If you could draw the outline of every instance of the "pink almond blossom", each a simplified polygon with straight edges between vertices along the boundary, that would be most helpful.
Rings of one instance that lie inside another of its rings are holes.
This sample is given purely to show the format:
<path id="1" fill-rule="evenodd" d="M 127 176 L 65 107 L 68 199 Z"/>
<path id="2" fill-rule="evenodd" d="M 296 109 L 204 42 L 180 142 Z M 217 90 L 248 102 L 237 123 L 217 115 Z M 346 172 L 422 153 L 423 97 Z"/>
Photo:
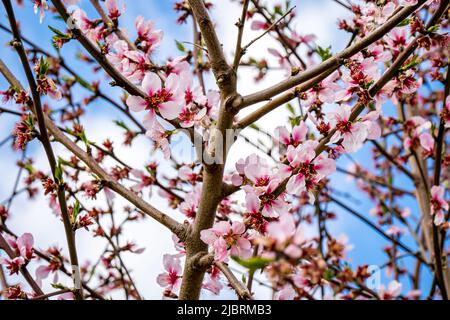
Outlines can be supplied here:
<path id="1" fill-rule="evenodd" d="M 244 258 L 249 258 L 251 255 L 251 243 L 244 235 L 246 231 L 245 225 L 241 222 L 236 221 L 231 224 L 226 221 L 219 221 L 212 228 L 201 231 L 201 240 L 207 244 L 213 247 L 215 255 L 215 260 L 220 261 L 226 261 L 230 255 L 233 256 L 238 256 Z"/>
<path id="2" fill-rule="evenodd" d="M 386 289 L 385 285 L 381 285 L 379 291 L 378 289 L 378 294 L 381 300 L 391 300 L 396 298 L 401 294 L 402 284 L 395 280 L 394 280 L 389 283 L 387 288 Z"/>
<path id="3" fill-rule="evenodd" d="M 158 148 L 162 150 L 165 159 L 169 159 L 171 154 L 170 147 L 170 136 L 171 136 L 173 132 L 168 130 L 166 130 L 160 125 L 158 121 L 154 121 L 152 127 L 146 132 L 146 136 L 147 136 L 153 140 L 154 144 L 154 148 L 156 149 Z"/>
<path id="4" fill-rule="evenodd" d="M 277 127 L 275 130 L 275 140 L 280 142 L 285 145 L 291 145 L 295 147 L 297 147 L 300 143 L 304 141 L 306 137 L 308 132 L 308 128 L 306 124 L 302 121 L 298 126 L 293 127 L 292 132 L 291 134 L 284 126 Z"/>
<path id="5" fill-rule="evenodd" d="M 220 281 L 221 276 L 220 278 L 221 273 L 219 269 L 218 268 L 213 266 L 206 274 L 206 281 L 203 282 L 202 287 L 203 288 L 210 291 L 215 295 L 219 295 L 222 289 L 223 289 L 223 285 Z"/>
<path id="6" fill-rule="evenodd" d="M 0 263 L 1 265 L 5 265 L 7 270 L 9 271 L 9 275 L 18 274 L 20 270 L 20 268 L 26 264 L 25 260 L 23 257 L 19 256 L 12 259 L 1 257 L 0 258 Z"/>
<path id="7" fill-rule="evenodd" d="M 429 131 L 431 127 L 431 122 L 427 121 L 423 118 L 419 116 L 414 116 L 407 120 L 404 125 L 407 128 L 405 129 L 411 133 L 406 137 L 404 141 L 404 146 L 407 151 L 420 145 L 427 153 L 432 153 L 434 146 L 434 139 Z"/>
<path id="8" fill-rule="evenodd" d="M 142 82 L 142 89 L 147 96 L 145 99 L 138 96 L 130 96 L 127 100 L 127 104 L 133 112 L 147 111 L 144 122 L 145 127 L 149 129 L 152 127 L 156 118 L 156 114 L 160 114 L 164 118 L 168 120 L 172 120 L 177 118 L 181 112 L 182 108 L 182 96 L 179 92 L 183 92 L 183 86 L 180 86 L 181 80 L 177 75 L 171 74 L 166 80 L 164 88 L 162 85 L 161 79 L 154 73 L 147 73 Z"/>
<path id="9" fill-rule="evenodd" d="M 177 291 L 180 287 L 181 281 L 182 270 L 180 261 L 177 255 L 164 254 L 163 258 L 163 262 L 164 268 L 166 272 L 159 274 L 157 278 L 157 282 L 160 286 L 165 288 L 166 291 L 171 292 Z"/>
<path id="10" fill-rule="evenodd" d="M 48 10 L 48 7 L 47 0 L 33 0 L 34 6 L 34 10 L 35 14 L 38 14 L 39 11 L 39 21 L 41 24 L 45 16 L 45 10 Z"/>
<path id="11" fill-rule="evenodd" d="M 11 276 L 13 274 L 18 274 L 20 268 L 34 258 L 34 252 L 33 247 L 34 241 L 33 236 L 29 233 L 25 233 L 15 240 L 11 237 L 6 237 L 7 242 L 14 251 L 17 256 L 13 258 L 6 258 L 0 257 L 0 264 L 4 264 L 9 271 Z"/>
<path id="12" fill-rule="evenodd" d="M 308 141 L 308 142 L 301 145 L 294 149 L 293 147 L 288 148 L 287 159 L 289 162 L 289 166 L 283 165 L 280 170 L 285 177 L 290 177 L 290 178 L 286 186 L 286 191 L 291 194 L 299 194 L 302 192 L 307 191 L 315 184 L 327 176 L 333 173 L 336 169 L 334 160 L 322 155 L 316 157 L 315 149 L 317 142 Z"/>
<path id="13" fill-rule="evenodd" d="M 400 0 L 399 3 L 399 5 L 404 6 L 412 6 L 417 4 L 418 2 L 418 0 Z"/>
<path id="14" fill-rule="evenodd" d="M 330 143 L 338 143 L 342 138 L 342 145 L 347 153 L 352 153 L 358 151 L 362 147 L 363 143 L 368 136 L 367 126 L 360 122 L 352 122 L 348 119 L 350 119 L 351 111 L 351 106 L 344 105 L 340 106 L 338 110 L 329 114 L 330 122 L 336 127 L 336 131 L 330 140 Z"/>
<path id="15" fill-rule="evenodd" d="M 445 189 L 441 186 L 433 186 L 431 189 L 431 213 L 433 217 L 434 215 L 434 221 L 435 225 L 439 226 L 445 222 L 445 215 L 449 208 L 449 206 L 448 202 L 444 199 Z"/>
<path id="16" fill-rule="evenodd" d="M 296 295 L 295 291 L 292 287 L 291 285 L 287 285 L 282 289 L 276 292 L 274 298 L 274 300 L 292 300 L 294 299 Z"/>
<path id="17" fill-rule="evenodd" d="M 144 16 L 138 16 L 135 21 L 135 25 L 138 35 L 139 46 L 144 52 L 149 53 L 153 52 L 156 48 L 160 46 L 162 40 L 164 35 L 162 30 L 155 30 L 153 21 L 145 21 Z"/>

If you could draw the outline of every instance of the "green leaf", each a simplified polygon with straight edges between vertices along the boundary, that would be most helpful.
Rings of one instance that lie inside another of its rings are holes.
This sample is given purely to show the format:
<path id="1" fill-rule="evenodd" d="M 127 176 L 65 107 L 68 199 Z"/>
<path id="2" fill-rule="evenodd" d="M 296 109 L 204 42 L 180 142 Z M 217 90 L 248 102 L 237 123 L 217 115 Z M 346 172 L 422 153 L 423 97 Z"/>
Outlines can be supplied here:
<path id="1" fill-rule="evenodd" d="M 94 88 L 88 83 L 83 79 L 77 76 L 75 78 L 78 83 L 82 86 L 88 90 L 93 92 L 94 90 Z"/>
<path id="2" fill-rule="evenodd" d="M 437 128 L 437 127 L 435 123 L 432 123 L 431 126 L 431 130 L 429 131 L 434 132 Z"/>
<path id="3" fill-rule="evenodd" d="M 179 51 L 184 52 L 185 52 L 186 54 L 187 50 L 182 43 L 176 40 L 175 39 L 176 46 Z"/>
<path id="4" fill-rule="evenodd" d="M 63 183 L 63 171 L 61 167 L 61 164 L 58 164 L 55 169 L 55 179 L 56 181 L 59 185 Z"/>
<path id="5" fill-rule="evenodd" d="M 71 77 L 64 75 L 62 77 L 65 82 L 76 82 L 86 89 L 92 92 L 95 92 L 95 89 L 88 83 L 83 79 L 77 76 Z"/>
<path id="6" fill-rule="evenodd" d="M 99 176 L 94 173 L 91 173 L 91 175 L 93 179 L 93 180 L 100 181 L 102 180 Z"/>
<path id="7" fill-rule="evenodd" d="M 54 38 L 59 39 L 65 40 L 67 41 L 73 38 L 72 37 L 72 36 L 68 34 L 66 34 L 59 30 L 51 26 L 48 26 L 50 30 L 54 32 L 55 34 Z"/>
<path id="8" fill-rule="evenodd" d="M 389 176 L 388 181 L 389 185 L 392 185 L 393 183 L 393 176 Z"/>
<path id="9" fill-rule="evenodd" d="M 83 131 L 79 133 L 78 136 L 88 147 L 91 143 L 87 138 L 85 132 Z"/>
<path id="10" fill-rule="evenodd" d="M 332 269 L 328 269 L 324 272 L 323 277 L 324 279 L 328 281 L 332 280 L 333 276 L 334 278 L 334 273 Z"/>
<path id="11" fill-rule="evenodd" d="M 414 56 L 411 61 L 400 69 L 401 71 L 405 71 L 410 69 L 418 65 L 419 64 L 418 59 L 418 57 L 416 56 Z"/>
<path id="12" fill-rule="evenodd" d="M 59 165 L 72 166 L 73 166 L 72 163 L 69 162 L 69 161 L 62 159 L 64 158 L 58 157 L 58 161 Z"/>
<path id="13" fill-rule="evenodd" d="M 427 32 L 432 33 L 433 33 L 439 30 L 439 25 L 435 25 L 431 27 L 426 30 Z"/>
<path id="14" fill-rule="evenodd" d="M 329 46 L 326 48 L 325 49 L 319 46 L 317 48 L 317 52 L 323 61 L 325 61 L 332 57 L 331 48 L 331 46 Z"/>
<path id="15" fill-rule="evenodd" d="M 67 288 L 63 285 L 64 284 L 58 283 L 56 284 L 51 284 L 51 285 L 54 289 L 58 289 L 62 290 Z"/>
<path id="16" fill-rule="evenodd" d="M 42 77 L 46 75 L 48 70 L 50 66 L 47 59 L 46 59 L 42 56 L 41 55 L 40 61 L 39 76 Z"/>
<path id="17" fill-rule="evenodd" d="M 34 120 L 32 115 L 31 114 L 27 114 L 27 118 L 26 118 L 25 122 L 29 129 L 33 130 L 34 128 Z"/>
<path id="18" fill-rule="evenodd" d="M 302 117 L 300 116 L 296 116 L 298 117 L 290 117 L 289 120 L 292 127 L 298 126 L 302 120 Z"/>
<path id="19" fill-rule="evenodd" d="M 57 35 L 62 36 L 66 35 L 65 34 L 59 30 L 49 25 L 48 28 L 52 31 Z"/>
<path id="20" fill-rule="evenodd" d="M 233 255 L 232 259 L 242 266 L 250 270 L 250 271 L 254 271 L 266 267 L 269 263 L 273 261 L 273 260 L 265 258 L 259 257 L 253 257 L 247 260 L 244 260 L 239 257 Z"/>
<path id="21" fill-rule="evenodd" d="M 288 111 L 294 116 L 296 116 L 296 114 L 293 106 L 291 105 L 293 104 L 288 103 L 286 107 L 287 107 Z"/>
<path id="22" fill-rule="evenodd" d="M 73 219 L 72 223 L 76 223 L 75 222 L 80 211 L 80 204 L 78 200 L 76 200 L 76 201 L 73 208 L 72 221 Z"/>
<path id="23" fill-rule="evenodd" d="M 283 13 L 281 7 L 282 6 L 275 6 L 274 10 L 275 14 L 277 14 L 281 16 L 283 15 Z"/>
<path id="24" fill-rule="evenodd" d="M 411 20 L 410 18 L 407 18 L 405 19 L 398 24 L 397 27 L 401 27 L 409 25 Z"/>
<path id="25" fill-rule="evenodd" d="M 22 91 L 20 87 L 18 86 L 14 86 L 16 85 L 9 87 L 13 89 L 11 90 L 14 90 L 15 93 L 20 93 Z"/>
<path id="26" fill-rule="evenodd" d="M 286 1 L 285 5 L 285 9 L 288 10 L 289 10 L 289 9 L 291 6 L 291 1 L 287 0 L 289 1 Z"/>
<path id="27" fill-rule="evenodd" d="M 115 124 L 120 127 L 127 131 L 131 131 L 130 130 L 126 125 L 124 122 L 117 120 L 113 122 L 115 123 Z"/>

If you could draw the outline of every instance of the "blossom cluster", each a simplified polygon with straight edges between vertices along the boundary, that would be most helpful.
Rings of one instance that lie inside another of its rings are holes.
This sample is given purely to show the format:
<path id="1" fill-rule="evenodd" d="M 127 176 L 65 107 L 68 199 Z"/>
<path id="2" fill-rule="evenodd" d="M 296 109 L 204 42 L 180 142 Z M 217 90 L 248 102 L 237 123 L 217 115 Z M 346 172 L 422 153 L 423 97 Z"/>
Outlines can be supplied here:
<path id="1" fill-rule="evenodd" d="M 247 287 L 247 296 L 257 296 L 256 282 L 271 288 L 275 299 L 417 299 L 428 293 L 420 285 L 420 271 L 405 260 L 433 271 L 448 272 L 449 187 L 450 167 L 448 132 L 450 125 L 450 88 L 444 70 L 449 68 L 447 22 L 432 18 L 433 25 L 428 25 L 429 16 L 441 12 L 442 0 L 361 1 L 350 5 L 344 4 L 348 18 L 338 20 L 338 28 L 349 34 L 350 42 L 340 54 L 332 47 L 323 48 L 317 35 L 301 33 L 289 1 L 268 4 L 252 0 L 238 25 L 240 32 L 252 32 L 268 39 L 267 55 L 254 55 L 253 47 L 238 43 L 233 66 L 223 62 L 229 55 L 211 34 L 209 18 L 199 21 L 191 0 L 176 1 L 177 24 L 193 23 L 194 43 L 176 41 L 177 53 L 166 59 L 160 56 L 164 33 L 153 21 L 137 15 L 129 31 L 122 25 L 126 7 L 121 0 L 92 1 L 100 17 L 89 15 L 79 0 L 55 1 L 70 8 L 64 31 L 52 27 L 53 44 L 59 55 L 52 56 L 31 43 L 27 52 L 36 82 L 35 93 L 14 83 L 0 91 L 4 104 L 17 106 L 16 110 L 2 109 L 17 117 L 10 135 L 14 152 L 22 154 L 16 185 L 11 197 L 0 203 L 0 240 L 1 262 L 11 276 L 34 268 L 32 279 L 26 276 L 34 292 L 19 284 L 3 290 L 8 299 L 27 299 L 39 296 L 37 291 L 50 281 L 61 299 L 83 298 L 81 292 L 94 299 L 109 298 L 121 292 L 128 299 L 143 299 L 125 255 L 151 254 L 126 237 L 129 225 L 141 223 L 150 216 L 172 231 L 174 252 L 162 255 L 161 273 L 155 278 L 165 298 L 185 298 L 190 274 L 198 271 L 202 289 L 218 295 L 241 280 L 238 295 Z M 22 193 L 33 199 L 43 196 L 66 233 L 67 249 L 56 245 L 43 249 L 35 248 L 33 235 L 27 232 L 17 238 L 8 226 L 19 215 L 11 202 Z M 365 284 L 378 275 L 366 264 L 355 264 L 351 254 L 360 249 L 357 237 L 381 236 L 387 243 L 380 249 L 386 262 L 381 267 L 390 281 L 373 288 Z M 91 110 L 102 105 L 115 107 L 125 120 L 113 120 L 124 136 L 122 144 L 105 130 L 103 141 L 97 142 L 84 122 Z M 107 244 L 96 260 L 72 265 L 77 249 L 75 236 L 81 232 Z M 111 81 L 85 80 L 81 71 L 72 69 L 61 53 L 78 40 L 92 56 L 78 53 L 78 60 L 90 67 L 94 76 Z M 335 231 L 345 228 L 336 221 L 346 212 L 375 231 L 373 235 L 363 231 L 352 239 Z M 244 88 L 239 81 L 246 67 L 253 71 L 256 84 L 270 82 L 272 73 L 286 78 L 280 84 L 246 96 L 254 88 Z M 254 121 L 277 109 L 285 109 L 290 116 L 267 128 Z M 32 0 L 40 21 L 59 9 L 45 0 Z M 43 142 L 51 171 L 27 153 L 37 144 Z M 437 277 L 432 297 L 445 297 L 446 280 Z M 391 24 L 401 10 L 411 10 L 406 19 Z M 67 275 L 82 284 L 81 288 L 63 284 Z M 57 142 L 70 150 L 70 154 L 50 150 Z M 179 149 L 187 144 L 196 155 L 187 158 Z M 37 113 L 36 95 L 42 99 L 42 115 Z M 200 0 L 205 9 L 214 12 L 214 4 Z M 429 259 L 439 253 L 444 266 Z M 229 130 L 238 140 L 227 144 Z M 135 154 L 142 160 L 138 167 L 132 160 Z M 219 155 L 229 157 L 210 164 Z M 403 284 L 412 279 L 412 290 Z M 231 271 L 244 274 L 230 278 Z M 42 120 L 49 130 L 42 132 Z M 239 145 L 238 154 L 229 151 Z"/>

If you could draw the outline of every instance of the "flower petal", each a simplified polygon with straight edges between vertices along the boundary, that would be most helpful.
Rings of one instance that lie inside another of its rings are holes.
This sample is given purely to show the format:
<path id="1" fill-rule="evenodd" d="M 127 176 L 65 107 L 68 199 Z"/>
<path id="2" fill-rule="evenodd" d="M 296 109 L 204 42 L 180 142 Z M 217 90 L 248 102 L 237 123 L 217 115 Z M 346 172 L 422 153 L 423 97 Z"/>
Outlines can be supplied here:
<path id="1" fill-rule="evenodd" d="M 170 102 L 166 102 L 159 105 L 159 111 L 162 117 L 169 120 L 173 120 L 179 116 L 182 110 L 182 105 L 176 103 L 172 101 L 168 101 Z"/>
<path id="2" fill-rule="evenodd" d="M 153 95 L 156 91 L 160 90 L 162 86 L 161 79 L 154 73 L 150 72 L 146 73 L 142 82 L 142 88 L 146 94 L 151 95 Z"/>
<path id="3" fill-rule="evenodd" d="M 146 101 L 142 98 L 137 96 L 129 96 L 126 102 L 128 106 L 131 110 L 135 112 L 139 112 L 145 109 L 147 105 Z"/>

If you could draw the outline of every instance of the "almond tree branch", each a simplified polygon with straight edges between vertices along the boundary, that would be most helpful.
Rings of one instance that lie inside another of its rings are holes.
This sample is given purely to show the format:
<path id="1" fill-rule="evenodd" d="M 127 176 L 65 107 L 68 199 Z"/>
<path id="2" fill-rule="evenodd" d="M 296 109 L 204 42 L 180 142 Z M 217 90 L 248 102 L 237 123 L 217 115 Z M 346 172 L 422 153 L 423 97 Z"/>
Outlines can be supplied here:
<path id="1" fill-rule="evenodd" d="M 116 161 L 116 162 L 125 167 L 131 171 L 133 168 L 122 160 L 113 152 L 101 147 L 95 143 L 91 142 L 90 141 L 90 145 L 104 154 L 110 157 Z M 170 194 L 182 202 L 184 198 L 176 193 L 171 189 L 170 189 L 162 184 L 159 180 L 155 178 L 154 185 L 155 185 L 166 192 Z M 61 131 L 74 137 L 77 137 L 74 133 L 69 130 L 65 130 L 61 128 L 60 129 Z"/>
<path id="2" fill-rule="evenodd" d="M 83 289 L 78 284 L 80 273 L 75 238 L 75 233 L 72 227 L 71 221 L 66 202 L 65 195 L 65 185 L 57 176 L 56 171 L 57 165 L 55 157 L 48 135 L 45 122 L 45 116 L 42 107 L 40 97 L 33 73 L 29 64 L 27 56 L 21 40 L 20 32 L 18 28 L 13 9 L 10 0 L 2 0 L 7 14 L 14 39 L 12 43 L 20 58 L 31 91 L 33 104 L 31 109 L 37 118 L 40 134 L 40 139 L 44 148 L 51 170 L 54 181 L 58 183 L 57 194 L 61 212 L 72 267 L 74 276 L 73 279 L 75 287 L 74 293 L 77 300 L 83 300 Z"/>
<path id="3" fill-rule="evenodd" d="M 105 55 L 98 50 L 94 45 L 73 22 L 69 20 L 71 18 L 64 5 L 60 0 L 51 0 L 57 11 L 70 28 L 71 31 L 77 39 L 93 58 L 98 62 L 105 72 L 113 78 L 116 85 L 128 92 L 129 94 L 143 98 L 147 98 L 146 94 L 139 88 L 126 79 L 121 73 L 110 64 Z M 202 136 L 192 128 L 181 130 L 185 133 L 189 132 L 189 137 L 197 149 L 196 141 L 202 141 Z M 170 124 L 177 128 L 181 128 L 181 127 L 176 119 L 171 121 L 167 120 Z M 200 150 L 196 149 L 199 157 L 201 156 Z M 160 77 L 162 76 L 158 73 Z"/>
<path id="4" fill-rule="evenodd" d="M 42 53 L 46 56 L 59 62 L 60 65 L 71 75 L 75 78 L 77 82 L 87 84 L 88 82 L 74 70 L 69 66 L 61 56 L 57 57 L 53 55 L 49 52 L 43 49 L 33 42 L 21 35 L 22 42 L 28 45 L 36 52 Z M 124 114 L 139 128 L 142 133 L 145 133 L 146 130 L 140 122 L 132 115 L 128 109 L 122 106 L 104 93 L 98 88 L 94 88 L 90 86 L 84 86 L 87 90 L 91 92 L 96 96 L 100 98 L 109 103 Z M 0 28 L 6 32 L 11 33 L 11 30 L 6 27 L 0 23 Z"/>
<path id="5" fill-rule="evenodd" d="M 418 36 L 412 40 L 412 41 L 399 55 L 393 63 L 385 72 L 379 80 L 368 90 L 369 96 L 373 97 L 393 78 L 394 78 L 404 63 L 410 56 L 418 46 L 418 41 L 423 36 Z M 330 140 L 336 131 L 336 129 L 333 129 L 321 140 L 315 150 L 316 157 L 325 151 Z M 353 108 L 348 121 L 355 121 L 358 117 L 365 109 L 366 105 L 364 103 L 358 102 Z M 440 8 L 434 14 L 427 26 L 427 28 L 436 24 L 445 11 Z M 283 181 L 282 181 L 273 194 L 279 196 L 285 189 L 289 178 L 287 178 Z M 228 186 L 226 195 L 228 196 L 234 192 L 238 191 L 239 187 Z M 296 170 L 294 170 L 293 174 L 297 174 Z M 448 4 L 448 0 L 445 5 L 446 7 Z"/>
<path id="6" fill-rule="evenodd" d="M 46 124 L 55 139 L 62 144 L 87 165 L 91 170 L 94 173 L 100 178 L 104 185 L 120 195 L 146 214 L 162 224 L 175 234 L 181 239 L 183 239 L 185 235 L 185 227 L 174 219 L 163 213 L 149 204 L 140 197 L 113 179 L 105 170 L 101 168 L 93 158 L 85 152 L 76 144 L 60 131 L 49 118 L 46 118 Z"/>
<path id="7" fill-rule="evenodd" d="M 201 61 L 202 59 L 203 61 L 203 50 L 201 49 L 202 41 L 201 34 L 198 29 L 197 24 L 195 17 L 192 16 L 192 20 L 194 43 L 193 51 L 195 70 L 199 83 L 200 86 L 204 95 L 206 94 L 206 87 L 203 75 L 203 65 Z"/>
<path id="8" fill-rule="evenodd" d="M 431 213 L 429 196 L 430 190 L 428 176 L 425 176 L 426 172 L 426 162 L 423 158 L 419 158 L 417 150 L 412 149 L 414 156 L 409 158 L 409 162 L 412 169 L 412 173 L 416 178 L 416 187 L 417 199 L 422 216 L 422 228 L 424 233 L 425 241 L 435 267 L 435 276 L 437 285 L 438 285 L 444 300 L 448 300 L 448 294 L 450 291 L 450 269 L 447 263 L 444 268 L 441 256 L 440 241 L 441 241 L 439 232 L 433 221 Z M 450 1 L 442 1 L 440 5 L 426 25 L 426 30 L 438 23 L 441 17 L 446 11 Z M 413 116 L 417 115 L 418 111 L 416 106 L 408 105 L 408 115 Z M 398 106 L 400 117 L 404 122 L 407 118 L 402 106 Z M 448 77 L 447 73 L 447 81 L 445 90 L 447 94 L 449 90 Z M 436 180 L 436 171 L 434 177 L 434 183 L 439 183 L 439 175 Z M 436 165 L 440 167 L 440 163 Z"/>
<path id="9" fill-rule="evenodd" d="M 344 59 L 349 58 L 363 49 L 380 39 L 392 29 L 423 5 L 427 1 L 423 0 L 419 0 L 417 4 L 413 6 L 409 6 L 402 9 L 381 26 L 362 39 L 331 58 L 323 62 L 281 82 L 275 85 L 255 93 L 242 97 L 243 101 L 239 104 L 239 109 L 267 100 L 291 88 L 315 77 L 326 71 L 335 70 L 341 66 Z"/>
<path id="10" fill-rule="evenodd" d="M 136 47 L 122 31 L 120 28 L 119 29 L 104 10 L 99 2 L 99 0 L 90 0 L 91 3 L 100 15 L 105 25 L 113 32 L 118 36 L 118 38 L 126 42 L 131 49 L 136 50 Z"/>
<path id="11" fill-rule="evenodd" d="M 268 15 L 265 11 L 259 4 L 257 0 L 252 0 L 253 3 L 258 13 L 262 15 L 268 24 L 273 25 L 273 29 L 278 36 L 278 39 L 274 38 L 280 42 L 286 51 L 286 52 L 289 56 L 291 54 L 300 62 L 302 69 L 306 69 L 306 65 L 305 63 L 298 53 L 295 47 L 289 41 L 289 40 L 279 27 L 278 22 L 274 24 L 272 24 L 272 20 L 271 15 Z"/>
<path id="12" fill-rule="evenodd" d="M 447 261 L 447 257 L 442 254 L 441 241 L 443 246 L 446 235 L 446 231 L 442 230 L 440 234 L 437 226 L 433 223 L 433 245 L 436 262 L 436 274 L 437 278 L 440 283 L 440 288 L 443 299 L 448 300 L 448 295 L 450 291 L 450 273 L 448 269 L 449 267 L 447 263 L 445 263 L 445 276 L 443 262 Z M 442 165 L 442 151 L 445 150 L 445 121 L 441 117 L 438 131 L 438 135 L 435 148 L 436 152 L 436 158 L 435 162 L 433 183 L 436 187 L 440 185 L 440 172 Z M 443 108 L 445 108 L 445 102 L 450 92 L 450 68 L 447 64 L 447 74 L 445 82 L 444 97 L 444 104 Z"/>
<path id="13" fill-rule="evenodd" d="M 400 188 L 396 186 L 393 186 L 383 181 L 377 179 L 373 179 L 370 177 L 363 174 L 355 173 L 347 170 L 343 168 L 337 167 L 337 172 L 341 172 L 342 173 L 367 182 L 367 183 L 379 185 L 387 188 L 394 192 L 411 196 L 415 196 L 414 195 L 411 191 Z"/>
<path id="14" fill-rule="evenodd" d="M 82 281 L 81 283 L 84 289 L 89 293 L 91 297 L 100 300 L 104 300 L 104 298 L 98 293 L 90 287 L 88 286 L 86 281 Z M 34 253 L 40 258 L 46 261 L 47 262 L 51 262 L 52 258 L 43 252 L 35 248 L 34 249 Z M 0 225 L 0 230 L 4 231 L 7 234 L 17 239 L 18 237 L 17 235 L 13 233 L 10 229 L 8 229 L 6 225 L 2 225 L 1 227 Z M 70 277 L 73 275 L 65 268 L 64 264 L 62 264 L 59 270 L 66 275 Z"/>
<path id="15" fill-rule="evenodd" d="M 415 252 L 398 240 L 391 236 L 386 234 L 383 230 L 366 218 L 342 202 L 332 196 L 327 196 L 331 201 L 347 211 L 369 226 L 379 234 L 386 239 L 392 242 L 397 245 L 411 255 L 415 256 L 418 259 L 424 264 L 429 265 L 425 259 L 419 252 Z"/>
<path id="16" fill-rule="evenodd" d="M 32 300 L 42 300 L 46 299 L 60 295 L 70 292 L 72 291 L 69 289 L 63 289 L 52 293 L 41 295 L 33 298 Z"/>
<path id="17" fill-rule="evenodd" d="M 240 54 L 241 58 L 246 52 L 251 45 L 252 45 L 271 31 L 287 16 L 295 9 L 295 6 L 290 9 L 284 14 L 268 28 L 262 33 L 258 36 L 252 40 L 247 44 L 240 50 Z"/>
<path id="18" fill-rule="evenodd" d="M 435 151 L 436 157 L 434 171 L 434 185 L 440 185 L 442 162 L 443 150 L 445 150 L 445 141 L 444 137 L 445 133 L 445 120 L 441 117 L 438 131 L 438 135 L 436 141 Z M 445 108 L 445 104 L 446 98 L 448 98 L 450 94 L 450 65 L 447 65 L 447 73 L 445 82 L 444 95 L 444 104 L 443 108 Z"/>
<path id="19" fill-rule="evenodd" d="M 131 191 L 116 181 L 88 154 L 84 151 L 75 143 L 66 136 L 53 122 L 48 116 L 44 115 L 45 123 L 48 130 L 58 142 L 62 144 L 89 167 L 91 171 L 99 177 L 104 184 L 106 186 L 126 199 L 143 212 L 165 226 L 174 233 L 181 239 L 183 239 L 185 235 L 185 227 L 170 217 L 155 208 Z M 0 60 L 0 71 L 11 85 L 21 88 L 23 88 L 19 82 L 9 70 L 2 60 Z"/>
<path id="20" fill-rule="evenodd" d="M 223 53 L 222 46 L 215 31 L 213 23 L 210 18 L 206 8 L 202 0 L 190 0 L 188 1 L 194 16 L 201 30 L 202 36 L 208 50 L 208 54 L 211 62 L 212 70 L 215 76 L 218 86 L 223 90 L 230 85 L 230 78 L 234 73 L 228 64 Z"/>
<path id="21" fill-rule="evenodd" d="M 81 30 L 77 28 L 73 21 L 69 21 L 70 16 L 61 0 L 51 0 L 54 6 L 59 14 L 68 25 L 69 28 L 76 38 L 95 60 L 99 63 L 103 70 L 115 80 L 116 84 L 125 90 L 131 95 L 138 96 L 144 98 L 146 97 L 145 93 L 129 81 L 118 71 L 110 64 L 105 55 L 100 52 L 88 38 L 86 38 Z"/>
<path id="22" fill-rule="evenodd" d="M 238 34 L 236 42 L 235 53 L 233 65 L 233 70 L 237 71 L 238 67 L 239 67 L 240 61 L 243 55 L 242 41 L 244 30 L 246 19 L 248 9 L 250 1 L 251 0 L 244 0 L 242 8 L 242 13 L 240 18 L 236 24 L 238 28 Z"/>
<path id="23" fill-rule="evenodd" d="M 22 114 L 19 112 L 12 110 L 1 107 L 0 108 L 0 116 L 3 113 L 5 113 L 17 116 L 21 116 Z"/>
<path id="24" fill-rule="evenodd" d="M 434 247 L 439 245 L 439 240 L 435 239 L 438 231 L 434 232 L 434 224 L 430 210 L 429 187 L 428 179 L 421 179 L 424 167 L 425 169 L 425 162 L 420 157 L 414 156 L 409 158 L 409 163 L 412 169 L 412 173 L 416 178 L 416 195 L 419 208 L 422 216 L 421 223 L 426 245 L 431 257 L 431 260 L 436 267 L 435 270 L 435 276 L 440 290 L 444 299 L 448 299 L 445 295 L 446 290 L 444 281 L 447 277 L 442 274 L 439 268 L 441 262 L 436 260 L 440 260 L 436 253 L 439 249 Z M 402 106 L 399 106 L 399 115 L 404 122 L 407 118 L 401 110 Z M 418 114 L 410 107 L 408 107 L 409 111 L 408 117 Z M 415 154 L 417 152 L 412 150 Z"/>
<path id="25" fill-rule="evenodd" d="M 381 154 L 390 162 L 414 182 L 416 179 L 408 169 L 407 169 L 402 165 L 396 161 L 394 157 L 385 150 L 379 143 L 372 139 L 372 143 Z"/>
<path id="26" fill-rule="evenodd" d="M 230 286 L 234 289 L 239 298 L 244 300 L 248 300 L 252 298 L 251 289 L 247 287 L 240 281 L 236 277 L 233 273 L 230 267 L 226 263 L 214 260 L 214 253 L 207 253 L 209 254 L 199 255 L 195 267 L 201 270 L 205 270 L 211 266 L 211 265 L 215 265 L 225 276 L 229 282 Z"/>
<path id="27" fill-rule="evenodd" d="M 334 0 L 336 3 L 349 10 L 352 11 L 352 10 L 351 6 L 346 4 L 339 0 Z"/>
<path id="28" fill-rule="evenodd" d="M 225 276 L 229 282 L 231 286 L 235 291 L 241 300 L 250 300 L 251 298 L 251 294 L 248 288 L 241 283 L 235 276 L 233 273 L 225 263 L 216 261 L 215 260 L 214 264 Z"/>
<path id="29" fill-rule="evenodd" d="M 200 238 L 201 231 L 212 227 L 215 219 L 217 207 L 222 199 L 222 192 L 224 168 L 228 150 L 228 146 L 223 141 L 232 125 L 236 110 L 232 108 L 234 104 L 239 104 L 240 96 L 236 91 L 236 72 L 227 64 L 222 48 L 203 0 L 189 0 L 188 2 L 202 34 L 203 39 L 207 47 L 213 73 L 220 91 L 221 103 L 217 124 L 212 133 L 212 140 L 209 153 L 214 156 L 214 163 L 204 164 L 202 192 L 199 205 L 193 225 L 189 229 L 185 243 L 187 253 L 179 299 L 185 300 L 198 299 L 203 281 L 205 270 L 196 267 L 197 259 L 208 252 L 208 247 Z"/>
<path id="30" fill-rule="evenodd" d="M 310 89 L 330 75 L 335 70 L 329 70 L 324 72 L 318 76 L 303 83 L 299 85 L 292 90 L 288 92 L 278 96 L 275 98 L 270 100 L 269 102 L 253 112 L 237 122 L 235 125 L 235 129 L 243 129 L 254 123 L 261 118 L 272 111 L 290 101 L 296 97 L 301 93 L 306 91 Z"/>
<path id="31" fill-rule="evenodd" d="M 36 282 L 30 274 L 25 266 L 20 267 L 20 272 L 27 282 L 29 284 L 36 294 L 41 295 L 45 294 L 44 293 Z M 17 257 L 17 256 L 1 233 L 0 234 L 0 249 L 3 249 L 10 259 L 13 259 Z"/>

